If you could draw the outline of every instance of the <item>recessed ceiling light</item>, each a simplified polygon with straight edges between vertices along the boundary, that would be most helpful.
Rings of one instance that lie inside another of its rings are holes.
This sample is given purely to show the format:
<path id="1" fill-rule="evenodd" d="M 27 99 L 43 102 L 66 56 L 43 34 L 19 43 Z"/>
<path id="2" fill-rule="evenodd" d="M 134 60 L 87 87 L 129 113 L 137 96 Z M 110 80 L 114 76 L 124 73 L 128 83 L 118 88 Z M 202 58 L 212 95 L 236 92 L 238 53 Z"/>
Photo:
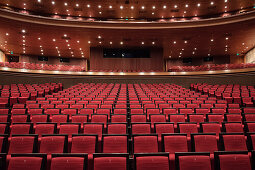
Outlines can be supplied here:
<path id="1" fill-rule="evenodd" d="M 87 7 L 90 8 L 90 4 L 88 4 Z"/>
<path id="2" fill-rule="evenodd" d="M 41 40 L 40 36 L 38 39 L 39 40 Z"/>
<path id="3" fill-rule="evenodd" d="M 144 43 L 145 42 L 141 42 L 142 46 Z"/>
<path id="4" fill-rule="evenodd" d="M 42 2 L 40 1 L 42 0 L 37 0 L 38 3 Z"/>
<path id="5" fill-rule="evenodd" d="M 175 44 L 176 44 L 176 41 L 172 42 Z"/>
<path id="6" fill-rule="evenodd" d="M 152 6 L 152 9 L 156 9 L 156 7 L 154 6 Z"/>
<path id="7" fill-rule="evenodd" d="M 101 5 L 98 5 L 98 8 L 101 8 Z"/>
<path id="8" fill-rule="evenodd" d="M 76 4 L 76 7 L 79 7 L 79 4 Z"/>
<path id="9" fill-rule="evenodd" d="M 165 9 L 168 7 L 165 5 L 162 7 Z"/>
<path id="10" fill-rule="evenodd" d="M 112 42 L 109 43 L 112 44 Z"/>
<path id="11" fill-rule="evenodd" d="M 67 6 L 68 5 L 65 1 L 64 5 Z"/>
<path id="12" fill-rule="evenodd" d="M 214 5 L 214 2 L 213 1 L 209 4 Z"/>
<path id="13" fill-rule="evenodd" d="M 187 8 L 190 6 L 187 4 L 184 6 Z"/>
<path id="14" fill-rule="evenodd" d="M 78 43 L 80 43 L 79 39 L 77 42 Z"/>
<path id="15" fill-rule="evenodd" d="M 120 6 L 120 9 L 123 9 L 123 6 Z"/>
<path id="16" fill-rule="evenodd" d="M 98 38 L 100 39 L 101 37 L 99 34 Z"/>
<path id="17" fill-rule="evenodd" d="M 202 5 L 199 3 L 196 5 L 199 7 Z"/>
<path id="18" fill-rule="evenodd" d="M 10 33 L 6 33 L 6 36 L 10 35 L 8 34 Z"/>
<path id="19" fill-rule="evenodd" d="M 152 42 L 153 46 L 155 43 L 156 42 Z"/>
<path id="20" fill-rule="evenodd" d="M 123 43 L 124 42 L 120 42 L 121 46 Z"/>
<path id="21" fill-rule="evenodd" d="M 91 42 L 92 41 L 88 41 L 89 45 Z"/>
<path id="22" fill-rule="evenodd" d="M 186 44 L 187 42 L 185 39 L 184 43 Z"/>
<path id="23" fill-rule="evenodd" d="M 67 37 L 67 34 L 64 34 L 64 37 Z"/>
<path id="24" fill-rule="evenodd" d="M 23 28 L 22 33 L 26 33 L 26 29 L 25 31 Z"/>
<path id="25" fill-rule="evenodd" d="M 134 6 L 131 6 L 131 9 L 134 9 Z"/>
<path id="26" fill-rule="evenodd" d="M 215 41 L 213 40 L 215 39 L 211 39 L 211 42 Z"/>
<path id="27" fill-rule="evenodd" d="M 52 1 L 52 5 L 55 5 L 55 1 Z"/>
<path id="28" fill-rule="evenodd" d="M 112 9 L 112 6 L 110 4 L 109 8 Z"/>
<path id="29" fill-rule="evenodd" d="M 145 6 L 140 7 L 143 9 L 145 9 Z"/>
<path id="30" fill-rule="evenodd" d="M 175 5 L 174 4 L 174 8 L 177 8 L 179 6 Z"/>
<path id="31" fill-rule="evenodd" d="M 227 40 L 230 38 L 226 37 L 226 41 Z"/>

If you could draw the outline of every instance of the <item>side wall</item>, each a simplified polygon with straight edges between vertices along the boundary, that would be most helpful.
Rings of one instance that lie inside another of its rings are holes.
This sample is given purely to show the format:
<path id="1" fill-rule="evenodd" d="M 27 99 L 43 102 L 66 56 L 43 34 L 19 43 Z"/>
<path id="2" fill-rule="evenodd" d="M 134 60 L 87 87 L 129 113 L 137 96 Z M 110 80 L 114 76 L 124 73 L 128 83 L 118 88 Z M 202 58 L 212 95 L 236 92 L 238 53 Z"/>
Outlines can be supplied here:
<path id="1" fill-rule="evenodd" d="M 162 71 L 164 70 L 163 49 L 157 48 L 151 48 L 151 58 L 103 58 L 103 48 L 94 47 L 90 49 L 90 57 L 91 55 L 90 62 L 90 69 L 93 70 L 157 70 Z"/>
<path id="2" fill-rule="evenodd" d="M 255 48 L 254 48 L 248 52 L 245 57 L 245 62 L 248 63 L 255 63 Z"/>

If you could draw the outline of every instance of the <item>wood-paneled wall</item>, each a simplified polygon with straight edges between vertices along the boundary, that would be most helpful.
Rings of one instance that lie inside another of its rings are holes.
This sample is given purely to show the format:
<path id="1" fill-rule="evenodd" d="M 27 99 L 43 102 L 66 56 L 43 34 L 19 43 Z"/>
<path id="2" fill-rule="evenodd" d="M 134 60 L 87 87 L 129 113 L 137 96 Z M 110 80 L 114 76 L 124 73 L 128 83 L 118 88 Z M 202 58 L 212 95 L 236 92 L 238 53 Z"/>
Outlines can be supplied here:
<path id="1" fill-rule="evenodd" d="M 163 50 L 160 48 L 151 48 L 151 58 L 103 58 L 103 48 L 94 47 L 90 49 L 90 69 L 93 70 L 148 70 L 154 70 L 163 71 L 164 69 Z"/>

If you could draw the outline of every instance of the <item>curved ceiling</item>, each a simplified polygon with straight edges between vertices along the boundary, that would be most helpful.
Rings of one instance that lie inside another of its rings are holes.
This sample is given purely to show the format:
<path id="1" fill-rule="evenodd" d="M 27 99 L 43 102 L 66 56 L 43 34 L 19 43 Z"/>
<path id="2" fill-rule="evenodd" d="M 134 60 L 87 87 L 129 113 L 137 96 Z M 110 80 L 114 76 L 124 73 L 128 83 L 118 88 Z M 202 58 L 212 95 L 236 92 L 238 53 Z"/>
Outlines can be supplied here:
<path id="1" fill-rule="evenodd" d="M 1 8 L 5 8 L 35 15 L 41 15 L 51 17 L 60 17 L 58 16 L 72 17 L 78 19 L 82 19 L 78 17 L 98 19 L 100 20 L 117 19 L 125 19 L 129 20 L 136 19 L 141 19 L 154 20 L 164 18 L 164 19 L 197 17 L 204 18 L 212 18 L 224 16 L 224 14 L 234 14 L 247 11 L 254 10 L 255 0 L 209 0 L 202 0 L 198 1 L 190 0 L 180 0 L 176 1 L 162 0 L 91 0 L 82 0 L 43 0 L 3 0 L 0 2 Z"/>

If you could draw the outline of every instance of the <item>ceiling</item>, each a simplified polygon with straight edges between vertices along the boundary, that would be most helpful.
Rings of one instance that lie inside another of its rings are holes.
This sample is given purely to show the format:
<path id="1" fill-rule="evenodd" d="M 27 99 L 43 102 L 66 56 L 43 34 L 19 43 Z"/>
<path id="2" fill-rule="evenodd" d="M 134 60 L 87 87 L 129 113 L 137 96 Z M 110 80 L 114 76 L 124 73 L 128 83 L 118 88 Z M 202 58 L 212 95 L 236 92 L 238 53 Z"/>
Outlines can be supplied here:
<path id="1" fill-rule="evenodd" d="M 90 47 L 98 47 L 121 48 L 138 47 L 163 48 L 164 54 L 164 58 L 176 58 L 209 56 L 221 56 L 243 54 L 255 47 L 255 19 L 235 23 L 225 24 L 207 27 L 178 28 L 152 29 L 116 29 L 90 28 L 59 26 L 31 23 L 19 21 L 5 18 L 0 16 L 0 49 L 6 53 L 11 53 L 24 55 L 47 56 L 85 58 L 90 59 Z"/>
<path id="2" fill-rule="evenodd" d="M 177 18 L 196 17 L 196 16 L 204 18 L 218 17 L 225 13 L 238 13 L 244 11 L 254 10 L 255 0 L 209 0 L 211 1 L 205 0 L 196 1 L 192 0 L 176 0 L 172 1 L 166 0 L 100 0 L 64 0 L 18 0 L 1 0 L 0 3 L 2 8 L 5 8 L 13 10 L 18 10 L 21 12 L 27 12 L 31 14 L 38 15 L 42 15 L 52 17 L 58 17 L 52 15 L 75 17 L 79 17 L 103 19 L 148 19 L 171 18 Z"/>

